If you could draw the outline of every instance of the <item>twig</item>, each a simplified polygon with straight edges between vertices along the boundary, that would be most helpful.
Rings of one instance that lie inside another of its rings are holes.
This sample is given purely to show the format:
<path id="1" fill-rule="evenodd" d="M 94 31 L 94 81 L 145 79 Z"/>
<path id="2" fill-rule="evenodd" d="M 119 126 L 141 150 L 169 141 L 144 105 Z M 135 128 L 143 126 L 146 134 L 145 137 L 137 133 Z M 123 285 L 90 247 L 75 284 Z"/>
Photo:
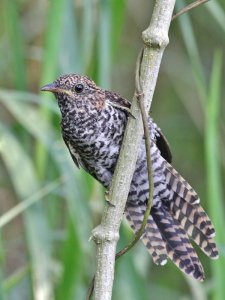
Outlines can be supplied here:
<path id="1" fill-rule="evenodd" d="M 173 15 L 172 20 L 172 21 L 179 16 L 191 10 L 192 9 L 196 8 L 196 7 L 209 1 L 210 0 L 198 0 L 188 5 L 182 9 L 177 13 Z"/>
<path id="2" fill-rule="evenodd" d="M 153 201 L 153 183 L 151 154 L 150 135 L 150 131 L 148 125 L 147 117 L 144 105 L 143 98 L 144 100 L 143 90 L 141 86 L 140 75 L 140 68 L 143 54 L 143 50 L 141 50 L 140 54 L 139 54 L 137 62 L 136 75 L 136 96 L 139 102 L 141 112 L 144 131 L 145 141 L 146 151 L 147 167 L 148 171 L 149 191 L 149 197 L 146 209 L 142 223 L 140 228 L 136 233 L 133 240 L 125 247 L 116 254 L 116 260 L 119 258 L 131 249 L 140 239 L 144 232 L 151 209 Z"/>
<path id="3" fill-rule="evenodd" d="M 88 288 L 86 296 L 86 300 L 90 300 L 94 290 L 95 276 L 93 276 L 92 280 Z"/>
<path id="4" fill-rule="evenodd" d="M 119 236 L 119 229 L 127 199 L 132 179 L 136 164 L 140 143 L 143 136 L 143 128 L 140 109 L 136 96 L 132 103 L 131 112 L 136 118 L 129 118 L 128 123 L 126 128 L 120 153 L 109 194 L 110 202 L 114 205 L 106 205 L 104 210 L 101 224 L 93 230 L 92 237 L 96 244 L 96 263 L 95 286 L 94 296 L 96 300 L 111 300 L 111 295 L 114 276 L 114 269 L 116 250 L 116 246 Z M 158 74 L 159 68 L 164 50 L 168 43 L 168 31 L 175 3 L 175 0 L 156 0 L 152 17 L 149 27 L 143 33 L 143 40 L 145 44 L 141 69 L 141 76 L 144 98 L 144 105 L 147 112 L 150 108 Z"/>

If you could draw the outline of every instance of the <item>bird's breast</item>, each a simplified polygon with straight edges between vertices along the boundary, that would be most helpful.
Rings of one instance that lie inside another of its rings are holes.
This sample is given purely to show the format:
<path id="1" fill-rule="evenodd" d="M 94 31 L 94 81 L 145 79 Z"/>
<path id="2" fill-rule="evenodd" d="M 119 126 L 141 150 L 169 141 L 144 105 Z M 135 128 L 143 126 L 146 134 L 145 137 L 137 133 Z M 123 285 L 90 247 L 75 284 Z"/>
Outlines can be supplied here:
<path id="1" fill-rule="evenodd" d="M 79 117 L 79 120 L 70 116 L 65 116 L 62 120 L 61 124 L 63 137 L 74 151 L 79 155 L 79 159 L 86 168 L 88 172 L 101 182 L 104 186 L 108 186 L 111 180 L 115 167 L 123 137 L 124 130 L 126 122 L 126 116 L 122 111 L 122 115 L 117 111 L 111 108 L 99 111 L 95 114 Z"/>

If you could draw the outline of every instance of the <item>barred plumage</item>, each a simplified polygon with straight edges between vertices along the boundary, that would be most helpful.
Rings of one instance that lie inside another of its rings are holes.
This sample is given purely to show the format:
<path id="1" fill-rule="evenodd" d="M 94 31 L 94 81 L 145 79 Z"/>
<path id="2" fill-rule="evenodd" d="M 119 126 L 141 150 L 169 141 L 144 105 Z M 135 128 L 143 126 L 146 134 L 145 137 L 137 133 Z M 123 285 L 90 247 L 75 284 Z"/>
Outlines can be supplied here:
<path id="1" fill-rule="evenodd" d="M 162 237 L 162 236 L 159 229 L 156 224 L 151 214 L 150 215 L 146 225 L 144 234 L 141 238 L 143 242 L 152 256 L 154 262 L 158 265 L 163 265 L 167 263 L 167 257 L 166 244 Z M 137 205 L 132 205 L 128 203 L 126 207 L 125 213 L 126 217 L 129 222 L 132 229 L 136 232 L 139 230 L 142 223 L 146 207 L 145 205 L 135 204 Z"/>
<path id="2" fill-rule="evenodd" d="M 214 241 L 215 231 L 210 220 L 200 204 L 200 199 L 193 189 L 171 165 L 171 154 L 165 138 L 155 123 L 149 118 L 148 122 L 151 135 L 151 155 L 153 170 L 153 180 L 154 184 L 153 197 L 153 205 L 142 239 L 156 264 L 164 265 L 169 257 L 183 272 L 199 280 L 204 280 L 203 268 L 191 243 L 189 237 L 200 247 L 205 254 L 214 259 L 218 257 L 218 252 Z M 126 122 L 129 116 L 130 103 L 114 92 L 104 90 L 96 86 L 94 82 L 84 76 L 72 74 L 62 76 L 53 83 L 42 88 L 42 90 L 53 92 L 57 99 L 62 115 L 61 125 L 63 138 L 76 165 L 82 167 L 99 181 L 108 189 L 110 185 L 121 145 Z M 149 191 L 144 136 L 140 146 L 135 172 L 133 176 L 125 211 L 126 218 L 135 232 L 140 228 L 148 199 Z"/>

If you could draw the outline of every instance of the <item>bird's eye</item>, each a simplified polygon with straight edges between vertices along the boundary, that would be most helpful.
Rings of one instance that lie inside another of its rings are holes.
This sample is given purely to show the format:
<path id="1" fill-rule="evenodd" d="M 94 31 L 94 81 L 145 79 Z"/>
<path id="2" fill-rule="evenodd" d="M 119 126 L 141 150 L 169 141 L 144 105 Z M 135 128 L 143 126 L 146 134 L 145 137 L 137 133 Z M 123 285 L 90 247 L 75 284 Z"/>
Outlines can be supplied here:
<path id="1" fill-rule="evenodd" d="M 81 83 L 77 84 L 76 84 L 74 88 L 75 92 L 77 93 L 81 93 L 82 92 L 84 88 L 83 84 L 79 84 Z"/>

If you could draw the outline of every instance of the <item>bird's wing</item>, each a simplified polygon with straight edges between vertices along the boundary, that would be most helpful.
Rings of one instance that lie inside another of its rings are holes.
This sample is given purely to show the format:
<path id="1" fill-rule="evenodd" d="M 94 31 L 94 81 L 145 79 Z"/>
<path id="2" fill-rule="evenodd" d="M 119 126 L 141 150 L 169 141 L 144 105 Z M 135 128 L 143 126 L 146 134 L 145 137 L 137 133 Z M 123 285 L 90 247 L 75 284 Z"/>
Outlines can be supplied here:
<path id="1" fill-rule="evenodd" d="M 111 91 L 109 95 L 107 90 L 106 92 L 106 100 L 108 104 L 114 107 L 128 112 L 128 114 L 132 116 L 130 109 L 131 105 L 131 103 L 127 100 L 123 98 L 119 95 L 116 93 L 112 93 Z M 161 153 L 162 157 L 168 162 L 171 163 L 172 161 L 172 155 L 170 149 L 169 144 L 166 138 L 161 131 L 162 130 L 158 127 L 156 127 L 157 134 L 156 139 L 156 144 Z"/>
<path id="2" fill-rule="evenodd" d="M 161 155 L 167 162 L 171 163 L 172 161 L 172 153 L 171 153 L 169 144 L 166 138 L 161 131 L 161 129 L 157 127 L 156 129 L 158 136 L 157 134 L 156 140 L 156 144 L 158 148 L 160 151 Z"/>
<path id="3" fill-rule="evenodd" d="M 131 105 L 131 103 L 127 100 L 123 98 L 118 94 L 113 92 L 105 91 L 106 98 L 106 102 L 107 104 L 119 109 L 120 109 L 127 112 L 131 115 L 130 109 Z"/>
<path id="4" fill-rule="evenodd" d="M 65 138 L 63 136 L 63 139 L 67 147 L 74 162 L 77 167 L 80 168 L 80 166 L 77 158 L 74 154 L 74 151 L 71 151 L 71 148 L 69 144 Z"/>

